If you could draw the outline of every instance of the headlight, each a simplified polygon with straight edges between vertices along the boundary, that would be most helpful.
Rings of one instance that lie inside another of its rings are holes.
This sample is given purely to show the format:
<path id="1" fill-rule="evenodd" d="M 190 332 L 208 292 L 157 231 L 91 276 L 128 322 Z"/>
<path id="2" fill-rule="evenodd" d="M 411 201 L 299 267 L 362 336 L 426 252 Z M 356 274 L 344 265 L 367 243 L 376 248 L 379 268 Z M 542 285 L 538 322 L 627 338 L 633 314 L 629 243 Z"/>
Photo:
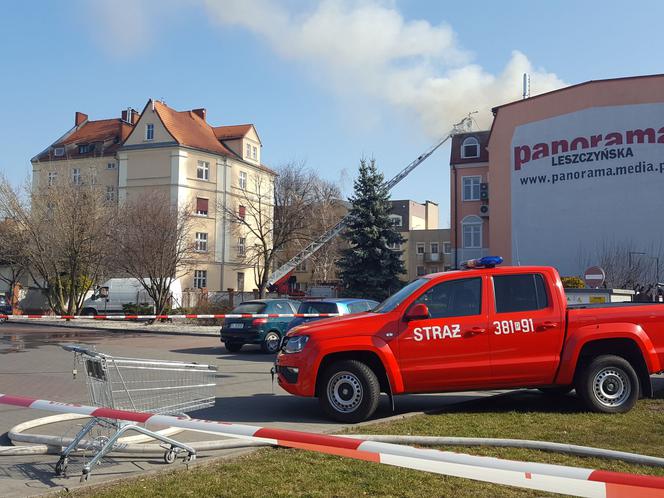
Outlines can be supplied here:
<path id="1" fill-rule="evenodd" d="M 282 350 L 285 353 L 297 353 L 302 351 L 308 340 L 310 336 L 302 335 L 292 336 L 287 338 Z"/>

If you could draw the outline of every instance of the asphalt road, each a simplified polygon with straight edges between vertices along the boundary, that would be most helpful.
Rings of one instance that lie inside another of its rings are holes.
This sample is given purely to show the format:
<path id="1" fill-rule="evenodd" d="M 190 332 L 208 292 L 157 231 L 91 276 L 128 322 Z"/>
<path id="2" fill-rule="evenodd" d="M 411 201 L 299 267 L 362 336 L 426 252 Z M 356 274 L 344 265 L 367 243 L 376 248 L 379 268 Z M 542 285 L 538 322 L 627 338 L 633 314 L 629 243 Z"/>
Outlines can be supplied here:
<path id="1" fill-rule="evenodd" d="M 0 393 L 70 402 L 88 403 L 83 375 L 72 379 L 73 354 L 62 349 L 60 345 L 74 343 L 95 346 L 98 351 L 111 355 L 142 358 L 187 361 L 217 365 L 216 406 L 189 414 L 193 417 L 320 432 L 334 431 L 342 427 L 323 417 L 316 400 L 290 396 L 271 380 L 270 369 L 274 357 L 260 353 L 257 346 L 245 346 L 241 352 L 233 354 L 226 353 L 217 337 L 199 337 L 115 332 L 11 323 L 0 324 Z M 0 487 L 3 496 L 29 496 L 78 485 L 75 462 L 70 465 L 70 479 L 54 478 L 53 471 L 57 455 L 0 457 Z M 92 481 L 97 482 L 146 471 L 163 469 L 165 465 L 156 457 L 111 457 L 93 471 Z M 491 393 L 461 393 L 448 395 L 404 396 L 397 398 L 396 414 L 444 408 L 448 405 Z M 5 433 L 16 424 L 51 414 L 33 410 L 0 405 L 0 445 L 10 445 Z M 79 429 L 74 423 L 38 428 L 39 433 L 72 436 Z M 207 434 L 186 432 L 176 437 L 184 441 L 208 440 L 214 438 Z M 385 396 L 375 417 L 382 418 L 394 415 Z"/>

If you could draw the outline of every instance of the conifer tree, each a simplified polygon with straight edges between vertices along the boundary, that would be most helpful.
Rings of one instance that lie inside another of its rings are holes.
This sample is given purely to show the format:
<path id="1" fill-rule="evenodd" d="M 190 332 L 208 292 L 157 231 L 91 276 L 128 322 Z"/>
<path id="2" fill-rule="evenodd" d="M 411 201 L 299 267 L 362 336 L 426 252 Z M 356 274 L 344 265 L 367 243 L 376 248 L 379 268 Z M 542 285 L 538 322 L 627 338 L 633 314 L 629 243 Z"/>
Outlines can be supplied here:
<path id="1" fill-rule="evenodd" d="M 350 247 L 345 250 L 339 263 L 341 280 L 345 295 L 355 297 L 363 297 L 381 300 L 398 290 L 404 283 L 400 276 L 405 273 L 404 262 L 400 259 L 401 251 L 389 249 L 396 245 L 400 245 L 406 240 L 395 229 L 389 216 L 391 207 L 389 200 L 389 191 L 385 188 L 383 174 L 378 171 L 374 161 L 361 160 L 359 170 L 359 175 L 354 184 L 354 195 L 349 199 L 352 205 L 343 236 Z"/>

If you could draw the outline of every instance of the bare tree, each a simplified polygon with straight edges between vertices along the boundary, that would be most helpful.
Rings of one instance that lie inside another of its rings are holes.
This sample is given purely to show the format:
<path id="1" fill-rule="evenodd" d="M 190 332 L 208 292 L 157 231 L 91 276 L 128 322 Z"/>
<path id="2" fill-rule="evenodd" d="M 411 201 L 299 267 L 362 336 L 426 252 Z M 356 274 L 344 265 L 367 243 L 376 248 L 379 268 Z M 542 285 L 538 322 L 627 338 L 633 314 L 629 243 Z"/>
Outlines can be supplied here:
<path id="1" fill-rule="evenodd" d="M 307 237 L 295 240 L 290 243 L 280 259 L 283 263 L 298 254 L 313 240 L 338 223 L 347 212 L 348 208 L 340 196 L 339 188 L 330 182 L 319 179 L 315 187 L 317 191 L 317 203 L 312 207 L 310 219 L 306 227 Z M 341 236 L 331 240 L 308 258 L 311 277 L 311 281 L 317 283 L 329 283 L 336 279 L 337 262 L 341 256 L 341 252 L 347 245 Z"/>
<path id="2" fill-rule="evenodd" d="M 638 247 L 631 241 L 618 242 L 605 240 L 597 245 L 596 250 L 582 257 L 582 261 L 585 266 L 597 265 L 603 268 L 606 274 L 606 287 L 636 290 L 648 294 L 654 292 L 658 277 L 657 258 L 664 263 L 664 255 L 662 248 L 654 245 L 646 249 Z"/>
<path id="3" fill-rule="evenodd" d="M 311 226 L 323 210 L 322 201 L 329 193 L 329 187 L 323 188 L 324 182 L 313 172 L 302 165 L 291 163 L 279 169 L 274 179 L 265 174 L 256 173 L 249 178 L 247 185 L 229 204 L 217 206 L 230 223 L 237 238 L 243 238 L 245 243 L 239 250 L 247 268 L 252 268 L 260 296 L 264 297 L 267 290 L 269 276 L 278 258 L 290 244 L 298 244 L 304 247 L 312 238 Z"/>
<path id="4" fill-rule="evenodd" d="M 174 206 L 167 194 L 156 191 L 146 191 L 127 199 L 120 208 L 117 228 L 114 232 L 115 257 L 115 270 L 137 279 L 154 303 L 156 314 L 163 314 L 171 298 L 171 286 L 176 279 L 185 274 L 191 265 L 194 249 L 194 243 L 191 237 L 192 215 L 190 206 Z"/>
<path id="5" fill-rule="evenodd" d="M 86 296 L 95 282 L 99 280 L 108 268 L 110 252 L 109 233 L 115 214 L 115 206 L 106 202 L 105 194 L 95 183 L 92 177 L 79 177 L 76 182 L 68 181 L 53 182 L 50 186 L 28 185 L 22 189 L 16 189 L 4 178 L 0 180 L 0 211 L 4 219 L 8 220 L 13 244 L 21 245 L 7 250 L 21 260 L 23 265 L 30 273 L 35 283 L 45 291 L 51 309 L 57 313 L 72 315 L 78 313 Z"/>
<path id="6" fill-rule="evenodd" d="M 16 301 L 16 291 L 19 286 L 21 281 L 28 273 L 28 266 L 25 255 L 25 247 L 28 242 L 23 231 L 10 219 L 6 219 L 0 222 L 0 280 L 7 284 L 9 290 L 8 294 L 12 308 L 16 308 L 18 303 Z"/>

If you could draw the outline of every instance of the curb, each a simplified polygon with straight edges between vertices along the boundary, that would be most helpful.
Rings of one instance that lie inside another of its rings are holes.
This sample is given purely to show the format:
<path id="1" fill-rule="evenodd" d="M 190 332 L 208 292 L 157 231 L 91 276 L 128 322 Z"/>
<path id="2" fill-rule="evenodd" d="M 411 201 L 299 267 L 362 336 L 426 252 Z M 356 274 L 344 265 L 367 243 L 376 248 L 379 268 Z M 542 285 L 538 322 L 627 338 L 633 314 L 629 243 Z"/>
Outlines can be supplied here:
<path id="1" fill-rule="evenodd" d="M 142 326 L 145 328 L 124 328 L 120 329 L 116 328 L 100 327 L 73 326 L 67 325 L 67 322 L 27 321 L 23 321 L 19 323 L 22 324 L 36 326 L 57 327 L 66 328 L 74 330 L 105 331 L 116 333 L 139 333 L 159 335 L 189 336 L 202 337 L 208 337 L 219 338 L 219 333 L 214 334 L 197 332 L 184 332 L 177 331 L 173 332 L 169 331 L 149 330 L 148 326 Z M 0 325 L 0 332 L 2 329 L 2 325 Z"/>

